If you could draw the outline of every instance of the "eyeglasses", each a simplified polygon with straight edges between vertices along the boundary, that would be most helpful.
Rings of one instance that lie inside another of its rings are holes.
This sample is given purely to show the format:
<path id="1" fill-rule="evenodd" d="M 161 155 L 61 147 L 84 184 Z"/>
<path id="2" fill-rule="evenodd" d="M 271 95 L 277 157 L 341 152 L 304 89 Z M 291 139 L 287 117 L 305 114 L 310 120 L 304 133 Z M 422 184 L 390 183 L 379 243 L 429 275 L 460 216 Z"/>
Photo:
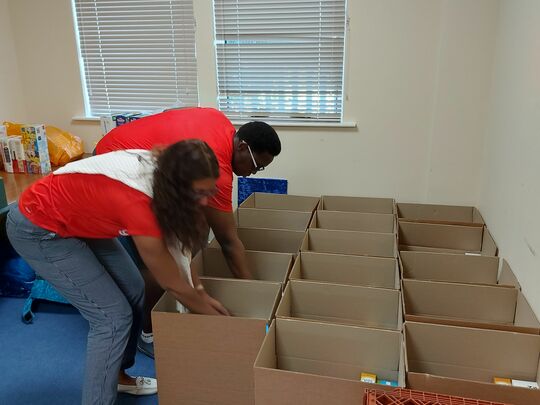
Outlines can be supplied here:
<path id="1" fill-rule="evenodd" d="M 253 175 L 254 174 L 258 172 L 262 171 L 266 168 L 263 166 L 258 166 L 253 154 L 250 147 L 248 143 L 244 141 L 246 144 L 252 160 L 254 166 L 254 170 L 252 170 Z"/>
<path id="2" fill-rule="evenodd" d="M 216 194 L 217 190 L 216 188 L 209 190 L 205 190 L 193 189 L 191 192 L 192 197 L 197 201 L 202 199 L 206 197 L 212 197 Z"/>

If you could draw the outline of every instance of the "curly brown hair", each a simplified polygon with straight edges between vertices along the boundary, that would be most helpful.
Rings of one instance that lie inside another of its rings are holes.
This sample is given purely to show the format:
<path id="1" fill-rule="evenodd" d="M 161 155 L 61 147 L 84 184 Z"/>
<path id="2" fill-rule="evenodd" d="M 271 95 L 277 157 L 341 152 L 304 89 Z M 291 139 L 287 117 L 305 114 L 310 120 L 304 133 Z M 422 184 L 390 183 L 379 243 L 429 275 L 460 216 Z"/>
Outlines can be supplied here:
<path id="1" fill-rule="evenodd" d="M 165 241 L 169 244 L 175 244 L 178 240 L 182 243 L 184 252 L 201 248 L 204 244 L 207 233 L 207 224 L 201 207 L 193 190 L 193 182 L 202 179 L 219 177 L 219 168 L 216 156 L 208 144 L 200 140 L 192 139 L 175 143 L 157 153 L 157 162 L 153 178 L 153 192 L 152 209 L 163 234 Z"/>

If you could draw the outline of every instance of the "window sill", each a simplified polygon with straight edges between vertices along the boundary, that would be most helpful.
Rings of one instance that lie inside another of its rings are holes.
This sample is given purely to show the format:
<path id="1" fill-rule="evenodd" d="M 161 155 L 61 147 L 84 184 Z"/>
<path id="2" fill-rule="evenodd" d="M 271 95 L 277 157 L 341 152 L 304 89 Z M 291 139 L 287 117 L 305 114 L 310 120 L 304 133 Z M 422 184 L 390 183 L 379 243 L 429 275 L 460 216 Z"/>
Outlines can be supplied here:
<path id="1" fill-rule="evenodd" d="M 293 127 L 303 127 L 326 128 L 356 128 L 358 123 L 354 122 L 340 122 L 342 123 L 334 122 L 297 122 L 275 121 L 270 120 L 265 122 L 274 127 L 280 128 Z M 78 122 L 93 122 L 100 123 L 100 117 L 81 116 L 74 116 L 71 121 Z M 245 120 L 232 120 L 233 125 L 240 126 L 251 121 Z"/>

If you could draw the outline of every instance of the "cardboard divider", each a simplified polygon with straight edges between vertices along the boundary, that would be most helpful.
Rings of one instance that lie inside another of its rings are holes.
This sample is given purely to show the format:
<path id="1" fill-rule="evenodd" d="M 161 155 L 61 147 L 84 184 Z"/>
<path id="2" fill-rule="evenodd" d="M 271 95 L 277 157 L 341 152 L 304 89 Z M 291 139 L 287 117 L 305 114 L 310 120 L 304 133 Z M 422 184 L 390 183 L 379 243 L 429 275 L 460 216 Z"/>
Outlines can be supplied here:
<path id="1" fill-rule="evenodd" d="M 254 403 L 253 363 L 265 335 L 266 328 L 274 314 L 281 294 L 281 283 L 226 279 L 200 278 L 206 291 L 229 309 L 233 316 L 214 316 L 191 314 L 181 314 L 176 311 L 176 301 L 170 293 L 165 293 L 152 311 L 156 369 L 159 386 L 158 396 L 160 404 L 228 404 L 233 405 Z"/>
<path id="2" fill-rule="evenodd" d="M 400 246 L 399 250 L 426 251 L 446 253 L 474 253 L 491 256 L 497 256 L 497 247 L 487 228 L 480 226 L 454 225 L 427 223 L 411 222 L 404 220 L 398 220 L 398 238 Z"/>
<path id="3" fill-rule="evenodd" d="M 390 233 L 395 233 L 395 216 L 391 214 L 379 214 L 355 212 L 327 211 L 319 210 L 315 212 L 309 227 L 334 230 L 358 231 L 367 232 Z"/>
<path id="4" fill-rule="evenodd" d="M 365 389 L 390 390 L 394 387 L 361 382 L 359 376 L 363 372 L 376 374 L 381 379 L 397 381 L 401 387 L 404 383 L 404 359 L 401 333 L 396 331 L 323 323 L 319 322 L 277 318 L 271 326 L 255 362 L 255 400 L 257 405 L 295 405 L 299 404 L 322 405 L 334 404 L 347 405 L 357 405 L 363 403 Z"/>
<path id="5" fill-rule="evenodd" d="M 319 207 L 320 210 L 352 212 L 388 214 L 396 214 L 395 201 L 391 198 L 354 197 L 350 196 L 331 196 L 325 195 L 321 197 L 321 201 Z"/>
<path id="6" fill-rule="evenodd" d="M 239 205 L 239 208 L 255 208 L 275 210 L 284 210 L 295 211 L 312 212 L 316 209 L 319 203 L 320 197 L 307 196 L 303 196 L 284 194 L 264 193 L 256 192 L 253 193 Z"/>
<path id="7" fill-rule="evenodd" d="M 288 230 L 281 230 L 257 228 L 237 228 L 238 235 L 247 250 L 263 251 L 287 253 L 291 253 L 296 254 L 300 248 L 305 234 L 305 232 Z M 219 248 L 219 244 L 215 238 L 210 242 L 209 247 L 215 248 Z"/>
<path id="8" fill-rule="evenodd" d="M 302 281 L 291 280 L 286 287 L 275 316 L 281 318 L 296 318 L 326 322 L 395 330 L 402 330 L 401 294 L 399 290 L 377 288 Z"/>
<path id="9" fill-rule="evenodd" d="M 311 212 L 268 209 L 250 208 L 239 208 L 235 213 L 235 219 L 238 227 L 245 228 L 259 228 L 280 229 L 300 231 L 305 231 L 309 225 L 312 216 Z"/>
<path id="10" fill-rule="evenodd" d="M 491 329 L 505 330 L 526 333 L 540 334 L 540 324 L 520 291 L 513 287 L 437 282 L 403 279 L 402 285 L 405 319 L 411 321 L 435 323 Z M 520 307 L 516 306 L 520 300 Z"/>
<path id="11" fill-rule="evenodd" d="M 284 253 L 253 251 L 246 251 L 245 253 L 248 266 L 255 280 L 271 281 L 275 282 L 286 283 L 288 275 L 292 265 L 293 259 L 293 255 L 289 253 Z M 198 253 L 193 259 L 191 263 L 191 267 L 196 270 L 199 276 L 226 278 L 234 278 L 222 253 L 220 248 L 205 248 Z"/>
<path id="12" fill-rule="evenodd" d="M 307 232 L 301 246 L 301 251 L 310 251 L 324 253 L 330 253 L 352 255 L 359 255 L 397 258 L 397 250 L 395 234 L 331 230 L 310 228 Z"/>
<path id="13" fill-rule="evenodd" d="M 359 285 L 383 288 L 387 288 L 400 289 L 397 259 L 391 258 L 330 254 L 325 253 L 307 252 L 301 252 L 295 260 L 289 276 L 290 280 L 300 280 L 313 281 L 351 285 Z"/>
<path id="14" fill-rule="evenodd" d="M 484 225 L 485 223 L 478 209 L 474 207 L 470 206 L 440 205 L 436 204 L 410 203 L 400 203 L 396 203 L 398 218 L 410 221 L 447 224 L 470 225 Z"/>
<path id="15" fill-rule="evenodd" d="M 428 391 L 521 405 L 536 405 L 540 403 L 540 390 L 493 384 L 493 377 L 514 379 L 539 382 L 540 335 L 525 334 L 501 331 L 412 322 L 406 321 L 404 325 L 404 331 L 407 361 L 407 385 L 409 389 Z"/>

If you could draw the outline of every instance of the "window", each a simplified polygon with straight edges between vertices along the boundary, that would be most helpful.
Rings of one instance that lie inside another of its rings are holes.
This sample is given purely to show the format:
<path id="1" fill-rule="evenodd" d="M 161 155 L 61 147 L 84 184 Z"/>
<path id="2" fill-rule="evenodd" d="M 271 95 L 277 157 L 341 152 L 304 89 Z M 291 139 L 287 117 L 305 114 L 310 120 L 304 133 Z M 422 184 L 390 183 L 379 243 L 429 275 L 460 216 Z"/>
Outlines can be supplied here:
<path id="1" fill-rule="evenodd" d="M 259 0 L 214 0 L 215 42 L 217 65 L 218 97 L 219 108 L 233 119 L 252 119 L 261 118 L 279 121 L 308 121 L 342 122 L 344 45 L 346 18 L 345 0 L 283 0 L 279 1 Z"/>
<path id="2" fill-rule="evenodd" d="M 74 0 L 74 5 L 79 43 L 82 75 L 85 83 L 87 114 L 93 116 L 125 111 L 150 111 L 180 104 L 189 106 L 198 104 L 197 72 L 195 53 L 195 26 L 192 0 Z"/>

